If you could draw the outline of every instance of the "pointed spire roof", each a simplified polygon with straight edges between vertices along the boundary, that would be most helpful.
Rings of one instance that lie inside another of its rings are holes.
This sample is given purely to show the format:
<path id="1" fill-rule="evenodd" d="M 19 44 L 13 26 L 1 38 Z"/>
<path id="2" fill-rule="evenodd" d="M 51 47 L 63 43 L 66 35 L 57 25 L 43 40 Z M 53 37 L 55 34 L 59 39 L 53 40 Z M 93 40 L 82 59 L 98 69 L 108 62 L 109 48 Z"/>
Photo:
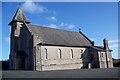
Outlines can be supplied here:
<path id="1" fill-rule="evenodd" d="M 22 9 L 19 7 L 16 12 L 16 13 L 13 18 L 11 22 L 10 21 L 9 25 L 12 25 L 13 22 L 21 22 L 30 23 L 23 13 Z"/>

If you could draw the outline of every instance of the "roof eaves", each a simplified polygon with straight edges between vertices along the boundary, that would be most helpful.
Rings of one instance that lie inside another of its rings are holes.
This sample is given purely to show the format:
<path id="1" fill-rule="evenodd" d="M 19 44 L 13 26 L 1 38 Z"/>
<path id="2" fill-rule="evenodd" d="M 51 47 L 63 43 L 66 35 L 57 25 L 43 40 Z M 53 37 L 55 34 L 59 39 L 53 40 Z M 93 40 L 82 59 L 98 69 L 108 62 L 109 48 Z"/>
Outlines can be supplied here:
<path id="1" fill-rule="evenodd" d="M 76 46 L 64 45 L 52 44 L 47 44 L 43 42 L 40 42 L 38 45 L 51 46 L 58 46 L 71 47 L 89 47 L 87 46 Z"/>

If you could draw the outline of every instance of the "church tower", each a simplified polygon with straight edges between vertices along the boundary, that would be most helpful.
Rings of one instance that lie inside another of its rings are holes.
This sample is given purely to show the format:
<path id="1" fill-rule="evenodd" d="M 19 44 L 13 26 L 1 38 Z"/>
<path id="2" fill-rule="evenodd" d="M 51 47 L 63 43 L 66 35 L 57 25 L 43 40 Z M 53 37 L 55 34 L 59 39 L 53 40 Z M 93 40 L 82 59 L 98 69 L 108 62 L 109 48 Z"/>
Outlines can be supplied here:
<path id="1" fill-rule="evenodd" d="M 10 45 L 10 53 L 9 57 L 10 61 L 9 68 L 12 69 L 16 69 L 16 53 L 18 50 L 20 46 L 18 46 L 18 41 L 20 34 L 21 28 L 23 27 L 23 23 L 29 24 L 30 23 L 23 13 L 22 9 L 19 7 L 16 12 L 12 20 L 9 24 L 11 27 L 11 29 L 10 40 L 11 38 L 10 42 L 11 40 Z"/>
<path id="2" fill-rule="evenodd" d="M 30 23 L 23 13 L 22 9 L 19 7 L 14 16 L 12 20 L 9 24 L 11 27 L 11 33 L 15 34 L 16 37 L 19 36 L 20 31 L 20 27 L 22 27 L 23 22 L 27 24 L 29 24 Z"/>

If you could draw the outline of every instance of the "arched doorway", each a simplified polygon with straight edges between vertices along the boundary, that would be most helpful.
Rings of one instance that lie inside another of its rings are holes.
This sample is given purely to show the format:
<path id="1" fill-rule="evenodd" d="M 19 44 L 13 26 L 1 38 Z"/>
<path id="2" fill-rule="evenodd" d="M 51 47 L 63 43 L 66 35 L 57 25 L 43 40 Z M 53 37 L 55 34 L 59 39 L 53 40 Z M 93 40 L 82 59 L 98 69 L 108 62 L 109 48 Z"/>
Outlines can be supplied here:
<path id="1" fill-rule="evenodd" d="M 19 70 L 25 70 L 26 68 L 25 69 L 26 59 L 28 55 L 23 51 L 17 51 L 16 54 L 16 69 Z"/>

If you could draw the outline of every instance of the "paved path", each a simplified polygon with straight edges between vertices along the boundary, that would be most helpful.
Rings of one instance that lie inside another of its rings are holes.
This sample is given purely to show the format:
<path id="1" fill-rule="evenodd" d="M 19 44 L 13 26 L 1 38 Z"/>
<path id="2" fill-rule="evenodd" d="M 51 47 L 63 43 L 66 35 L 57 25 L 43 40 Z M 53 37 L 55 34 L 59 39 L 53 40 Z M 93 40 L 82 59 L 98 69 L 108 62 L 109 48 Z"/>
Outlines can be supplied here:
<path id="1" fill-rule="evenodd" d="M 41 71 L 43 72 L 39 71 L 5 71 L 1 72 L 4 74 L 2 74 L 3 76 L 1 77 L 6 78 L 118 78 L 118 70 L 120 70 L 120 67 L 119 69 L 117 68 L 112 68 L 110 69 L 87 69 L 73 70 L 69 70 L 55 71 Z"/>

